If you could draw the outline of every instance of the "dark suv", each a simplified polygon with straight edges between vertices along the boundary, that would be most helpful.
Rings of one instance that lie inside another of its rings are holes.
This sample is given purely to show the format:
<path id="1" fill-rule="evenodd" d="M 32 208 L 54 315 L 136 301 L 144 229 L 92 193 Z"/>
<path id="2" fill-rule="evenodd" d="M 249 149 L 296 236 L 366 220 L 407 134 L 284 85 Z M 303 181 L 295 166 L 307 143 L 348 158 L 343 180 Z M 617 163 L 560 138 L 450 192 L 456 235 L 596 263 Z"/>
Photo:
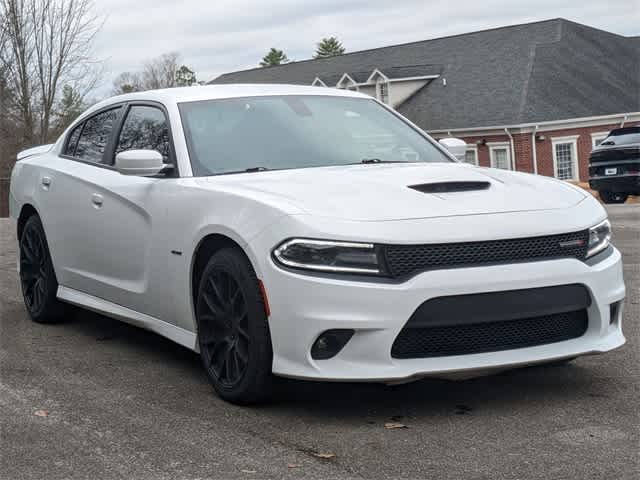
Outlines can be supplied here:
<path id="1" fill-rule="evenodd" d="M 640 127 L 626 127 L 612 130 L 604 141 L 595 147 L 591 153 L 589 163 L 589 183 L 591 188 L 598 191 L 601 198 L 605 203 L 624 203 L 630 195 L 640 195 Z"/>

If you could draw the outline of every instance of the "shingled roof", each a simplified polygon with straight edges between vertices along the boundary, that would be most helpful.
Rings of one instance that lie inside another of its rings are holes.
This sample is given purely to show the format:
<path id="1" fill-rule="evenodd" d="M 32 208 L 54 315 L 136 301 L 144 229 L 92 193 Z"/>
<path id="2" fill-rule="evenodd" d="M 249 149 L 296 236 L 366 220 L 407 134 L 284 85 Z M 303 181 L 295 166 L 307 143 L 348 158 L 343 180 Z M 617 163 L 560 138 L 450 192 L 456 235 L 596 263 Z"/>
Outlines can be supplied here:
<path id="1" fill-rule="evenodd" d="M 350 53 L 330 58 L 294 62 L 279 66 L 254 69 L 224 74 L 210 83 L 289 83 L 310 85 L 317 76 L 331 87 L 345 73 L 362 78 L 367 71 L 394 72 L 397 79 L 400 73 L 412 72 L 410 76 L 439 74 L 441 78 L 428 83 L 397 108 L 426 130 L 434 130 L 511 125 L 640 111 L 640 42 L 637 37 L 626 37 L 561 19 L 553 19 L 529 24 L 517 25 Z"/>

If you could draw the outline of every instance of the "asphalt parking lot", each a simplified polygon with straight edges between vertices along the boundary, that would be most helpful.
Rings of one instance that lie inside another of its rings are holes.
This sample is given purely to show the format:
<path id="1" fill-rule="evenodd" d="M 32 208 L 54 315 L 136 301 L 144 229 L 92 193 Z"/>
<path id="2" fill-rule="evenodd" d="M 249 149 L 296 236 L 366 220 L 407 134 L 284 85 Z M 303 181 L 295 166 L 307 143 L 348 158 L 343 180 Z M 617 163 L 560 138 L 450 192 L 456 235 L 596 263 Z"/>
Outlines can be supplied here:
<path id="1" fill-rule="evenodd" d="M 637 478 L 640 473 L 640 205 L 624 205 L 609 209 L 617 247 L 624 253 L 627 294 L 623 326 L 628 342 L 623 348 L 606 355 L 580 358 L 568 366 L 530 368 L 467 381 L 426 380 L 402 386 L 285 382 L 275 403 L 255 409 L 227 405 L 213 394 L 195 354 L 156 335 L 94 314 L 79 312 L 60 325 L 46 326 L 31 323 L 24 311 L 15 270 L 16 248 L 13 224 L 0 219 L 0 475 L 2 479 L 65 478 L 199 479 L 214 478 L 405 478 L 544 479 Z M 387 429 L 384 423 L 401 423 L 409 428 Z"/>

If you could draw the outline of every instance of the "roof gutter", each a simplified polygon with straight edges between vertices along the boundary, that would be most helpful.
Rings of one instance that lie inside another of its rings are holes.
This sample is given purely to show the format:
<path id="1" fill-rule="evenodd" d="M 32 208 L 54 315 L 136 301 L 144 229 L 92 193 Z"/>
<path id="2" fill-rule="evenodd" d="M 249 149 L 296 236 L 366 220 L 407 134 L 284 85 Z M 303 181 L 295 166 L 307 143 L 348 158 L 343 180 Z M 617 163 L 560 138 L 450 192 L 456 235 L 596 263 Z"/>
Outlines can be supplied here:
<path id="1" fill-rule="evenodd" d="M 640 115 L 640 112 L 631 112 L 623 114 L 623 113 L 599 116 L 574 118 L 570 119 L 548 121 L 532 123 L 526 123 L 507 125 L 479 126 L 475 127 L 456 128 L 450 129 L 429 129 L 428 133 L 441 133 L 449 131 L 454 132 L 483 131 L 481 130 L 500 130 L 506 128 L 514 129 L 519 128 L 525 128 L 537 126 L 540 127 L 566 124 L 569 123 L 584 122 L 588 121 L 611 120 L 612 124 L 618 119 L 622 119 L 625 121 L 630 116 L 635 116 Z"/>
<path id="2" fill-rule="evenodd" d="M 391 78 L 384 81 L 387 83 L 396 83 L 400 82 L 413 81 L 432 80 L 440 77 L 439 73 L 438 74 L 430 75 L 411 77 Z M 365 86 L 375 86 L 377 82 L 364 81 L 366 82 L 355 83 L 354 81 L 354 85 L 358 87 Z"/>
<path id="3" fill-rule="evenodd" d="M 517 171 L 516 165 L 516 161 L 514 145 L 513 137 L 508 128 L 506 127 L 505 126 L 504 130 L 506 134 L 509 138 L 510 144 L 511 160 L 514 172 L 515 171 Z"/>

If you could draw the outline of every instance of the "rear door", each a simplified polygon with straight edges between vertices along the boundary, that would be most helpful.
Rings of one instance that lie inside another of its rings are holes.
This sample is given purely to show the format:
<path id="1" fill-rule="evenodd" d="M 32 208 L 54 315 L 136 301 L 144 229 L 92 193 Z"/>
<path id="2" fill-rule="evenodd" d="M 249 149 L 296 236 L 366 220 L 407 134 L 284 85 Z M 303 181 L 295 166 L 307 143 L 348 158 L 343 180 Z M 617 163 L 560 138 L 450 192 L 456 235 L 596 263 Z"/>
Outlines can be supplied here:
<path id="1" fill-rule="evenodd" d="M 161 106 L 128 104 L 99 114 L 87 120 L 80 134 L 72 132 L 66 153 L 69 160 L 64 182 L 64 201 L 57 207 L 63 212 L 58 230 L 65 239 L 63 250 L 61 284 L 140 312 L 162 318 L 163 305 L 158 304 L 151 279 L 166 276 L 166 241 L 161 233 L 165 227 L 167 211 L 164 191 L 173 177 L 173 173 L 151 178 L 119 174 L 114 167 L 115 156 L 118 152 L 131 149 L 152 149 L 160 151 L 168 163 L 174 163 L 167 118 Z"/>
<path id="2" fill-rule="evenodd" d="M 101 261 L 99 250 L 104 240 L 95 236 L 94 229 L 98 214 L 97 206 L 93 202 L 93 196 L 96 192 L 97 186 L 103 183 L 106 176 L 112 173 L 109 166 L 104 163 L 104 156 L 114 128 L 121 117 L 124 105 L 117 105 L 100 111 L 75 127 L 67 137 L 59 158 L 54 159 L 55 169 L 47 180 L 49 184 L 41 205 L 47 235 L 54 259 L 58 281 L 62 285 L 87 293 L 98 294 L 95 280 Z"/>

